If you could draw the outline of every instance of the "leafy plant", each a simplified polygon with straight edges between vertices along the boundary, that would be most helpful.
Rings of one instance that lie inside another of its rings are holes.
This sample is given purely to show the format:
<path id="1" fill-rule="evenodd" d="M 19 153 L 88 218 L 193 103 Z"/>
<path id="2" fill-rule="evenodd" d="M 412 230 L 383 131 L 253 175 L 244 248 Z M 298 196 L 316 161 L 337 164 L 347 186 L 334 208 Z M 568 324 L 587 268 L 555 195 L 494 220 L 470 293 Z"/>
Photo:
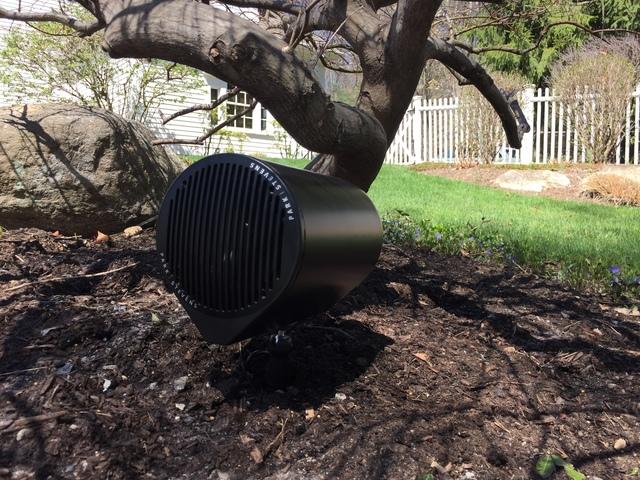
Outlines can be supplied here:
<path id="1" fill-rule="evenodd" d="M 535 468 L 537 475 L 544 479 L 551 477 L 557 468 L 562 468 L 567 476 L 570 480 L 586 480 L 587 477 L 572 465 L 557 455 L 545 455 L 538 459 Z"/>
<path id="2" fill-rule="evenodd" d="M 487 13 L 494 20 L 488 23 L 481 15 L 480 20 L 470 20 L 471 25 L 467 26 L 468 32 L 462 35 L 463 39 L 478 49 L 499 46 L 504 48 L 492 50 L 481 53 L 480 58 L 483 64 L 496 71 L 523 75 L 530 83 L 541 84 L 548 73 L 553 63 L 564 50 L 581 45 L 588 36 L 582 29 L 576 28 L 576 24 L 588 25 L 593 18 L 582 4 L 568 0 L 530 0 L 526 2 L 519 0 L 508 0 L 499 4 L 486 6 Z M 526 52 L 520 56 L 508 51 L 510 49 Z M 474 23 L 479 24 L 478 28 L 470 28 Z M 565 20 L 573 23 L 562 24 Z"/>
<path id="3" fill-rule="evenodd" d="M 309 158 L 312 153 L 305 149 L 296 142 L 278 123 L 274 121 L 273 124 L 275 144 L 283 158 Z"/>
<path id="4" fill-rule="evenodd" d="M 170 97 L 179 102 L 188 91 L 202 84 L 204 80 L 195 70 L 179 65 L 157 60 L 111 60 L 102 49 L 103 34 L 98 33 L 83 39 L 77 37 L 68 27 L 55 23 L 43 23 L 36 29 L 14 28 L 4 39 L 4 46 L 0 52 L 0 82 L 7 85 L 16 98 L 63 101 L 99 107 L 113 112 L 131 120 L 144 121 L 153 110 Z M 86 11 L 70 3 L 68 12 L 81 20 L 87 17 Z"/>
<path id="5" fill-rule="evenodd" d="M 417 475 L 416 478 L 416 480 L 435 480 L 435 477 L 430 473 L 422 475 Z"/>

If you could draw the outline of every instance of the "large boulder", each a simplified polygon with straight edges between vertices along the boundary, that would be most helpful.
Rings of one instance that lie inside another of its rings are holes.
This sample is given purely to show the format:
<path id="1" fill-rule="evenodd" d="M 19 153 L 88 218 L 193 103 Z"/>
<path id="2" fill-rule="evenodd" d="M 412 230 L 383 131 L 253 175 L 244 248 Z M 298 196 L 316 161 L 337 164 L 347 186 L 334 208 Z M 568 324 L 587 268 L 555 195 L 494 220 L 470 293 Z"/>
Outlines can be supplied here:
<path id="1" fill-rule="evenodd" d="M 0 226 L 7 228 L 32 227 L 88 235 L 100 230 L 107 233 L 120 231 L 125 227 L 152 217 L 157 211 L 166 189 L 183 167 L 177 158 L 160 147 L 152 145 L 151 134 L 143 125 L 129 122 L 114 114 L 101 109 L 67 104 L 47 104 L 43 105 L 23 105 L 0 109 Z"/>

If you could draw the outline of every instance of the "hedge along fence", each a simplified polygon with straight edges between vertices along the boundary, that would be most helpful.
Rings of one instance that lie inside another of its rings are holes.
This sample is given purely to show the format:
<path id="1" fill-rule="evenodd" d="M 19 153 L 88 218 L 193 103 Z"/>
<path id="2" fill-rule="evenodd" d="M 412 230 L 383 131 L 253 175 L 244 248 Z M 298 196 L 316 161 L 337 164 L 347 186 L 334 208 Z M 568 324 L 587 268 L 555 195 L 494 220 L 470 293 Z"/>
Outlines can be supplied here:
<path id="1" fill-rule="evenodd" d="M 599 96 L 583 91 L 579 97 L 590 101 L 571 102 L 549 88 L 541 89 L 526 88 L 519 94 L 520 104 L 532 130 L 523 137 L 523 145 L 521 150 L 510 149 L 503 134 L 500 130 L 495 145 L 493 161 L 497 163 L 517 163 L 521 164 L 565 162 L 583 163 L 596 160 L 589 152 L 589 141 L 592 130 L 589 123 L 598 113 Z M 406 113 L 396 137 L 390 147 L 385 162 L 389 164 L 413 164 L 427 162 L 469 162 L 469 152 L 473 151 L 471 144 L 479 130 L 479 121 L 494 122 L 495 128 L 500 129 L 497 115 L 490 116 L 477 111 L 469 111 L 460 97 L 428 99 L 417 96 Z M 608 160 L 617 164 L 640 165 L 640 83 L 629 96 L 623 110 L 621 124 L 615 140 L 614 155 Z M 479 157 L 476 161 L 487 162 Z M 487 129 L 486 123 L 482 129 Z"/>

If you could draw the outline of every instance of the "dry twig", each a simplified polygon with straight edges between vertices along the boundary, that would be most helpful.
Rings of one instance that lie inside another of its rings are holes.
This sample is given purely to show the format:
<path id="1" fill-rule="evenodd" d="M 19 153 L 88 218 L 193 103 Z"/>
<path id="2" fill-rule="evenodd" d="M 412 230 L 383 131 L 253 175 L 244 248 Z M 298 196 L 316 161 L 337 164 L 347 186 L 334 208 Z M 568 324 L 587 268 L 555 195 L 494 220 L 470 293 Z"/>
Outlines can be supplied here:
<path id="1" fill-rule="evenodd" d="M 12 292 L 29 286 L 53 282 L 58 281 L 63 281 L 75 279 L 86 278 L 91 278 L 104 276 L 136 266 L 139 262 L 135 262 L 127 265 L 102 272 L 89 274 L 73 275 L 66 276 L 41 279 L 36 281 L 24 283 L 4 290 L 4 292 Z"/>

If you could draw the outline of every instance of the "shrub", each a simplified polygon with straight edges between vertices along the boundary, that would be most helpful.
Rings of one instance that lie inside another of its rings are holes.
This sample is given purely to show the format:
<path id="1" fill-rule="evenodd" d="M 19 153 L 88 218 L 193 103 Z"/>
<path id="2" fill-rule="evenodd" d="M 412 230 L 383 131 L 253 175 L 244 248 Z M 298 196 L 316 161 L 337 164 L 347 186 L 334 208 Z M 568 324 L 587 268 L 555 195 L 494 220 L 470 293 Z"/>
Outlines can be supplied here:
<path id="1" fill-rule="evenodd" d="M 500 119 L 488 101 L 482 96 L 478 90 L 472 87 L 463 88 L 460 98 L 461 103 L 459 111 L 461 118 L 461 140 L 457 158 L 458 163 L 464 166 L 469 166 L 478 163 L 488 164 L 493 162 L 499 147 L 504 141 L 504 133 Z M 510 97 L 514 96 L 524 88 L 525 80 L 517 75 L 500 73 L 491 73 L 497 85 Z"/>
<path id="2" fill-rule="evenodd" d="M 583 193 L 590 196 L 600 197 L 619 205 L 633 205 L 640 206 L 640 181 L 614 173 L 608 172 L 599 172 L 586 177 L 582 185 Z"/>
<path id="3" fill-rule="evenodd" d="M 570 121 L 580 144 L 584 146 L 587 154 L 587 160 L 591 162 L 608 162 L 613 160 L 625 126 L 625 118 L 627 105 L 636 80 L 636 71 L 633 63 L 621 48 L 617 51 L 611 47 L 605 48 L 600 45 L 591 43 L 580 49 L 571 51 L 564 55 L 554 67 L 551 76 L 551 83 L 560 99 L 568 106 L 568 113 L 565 117 L 565 121 Z M 628 44 L 629 50 L 633 52 L 633 47 Z"/>

